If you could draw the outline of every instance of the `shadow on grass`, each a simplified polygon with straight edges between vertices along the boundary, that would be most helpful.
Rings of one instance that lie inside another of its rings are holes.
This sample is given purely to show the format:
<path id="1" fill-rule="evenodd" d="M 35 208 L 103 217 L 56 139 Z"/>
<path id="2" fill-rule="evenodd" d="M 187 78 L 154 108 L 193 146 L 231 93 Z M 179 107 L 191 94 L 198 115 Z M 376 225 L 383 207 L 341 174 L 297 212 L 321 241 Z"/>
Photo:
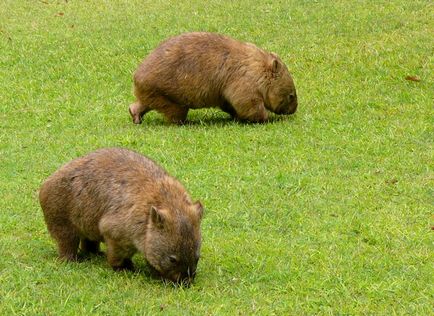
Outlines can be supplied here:
<path id="1" fill-rule="evenodd" d="M 187 121 L 182 124 L 175 124 L 169 123 L 159 116 L 152 115 L 144 118 L 143 123 L 140 125 L 149 127 L 154 126 L 158 127 L 165 126 L 191 127 L 204 126 L 211 126 L 209 127 L 218 126 L 242 126 L 240 125 L 249 126 L 261 125 L 280 122 L 291 121 L 294 119 L 294 115 L 282 115 L 270 114 L 268 121 L 263 123 L 256 123 L 243 120 L 239 120 L 228 116 L 214 115 L 192 115 Z"/>
<path id="2" fill-rule="evenodd" d="M 48 260 L 52 260 L 51 264 L 55 265 L 61 270 L 65 269 L 69 270 L 69 269 L 81 271 L 95 268 L 99 271 L 102 271 L 105 276 L 109 276 L 113 275 L 125 277 L 129 279 L 135 279 L 140 278 L 145 283 L 159 284 L 164 287 L 178 288 L 181 287 L 188 288 L 189 286 L 162 279 L 160 275 L 146 262 L 147 261 L 139 256 L 133 256 L 134 268 L 132 269 L 125 269 L 117 271 L 113 270 L 108 263 L 105 252 L 101 252 L 98 254 L 79 254 L 77 261 L 64 261 L 58 258 L 56 252 L 51 252 L 51 251 L 44 256 Z"/>

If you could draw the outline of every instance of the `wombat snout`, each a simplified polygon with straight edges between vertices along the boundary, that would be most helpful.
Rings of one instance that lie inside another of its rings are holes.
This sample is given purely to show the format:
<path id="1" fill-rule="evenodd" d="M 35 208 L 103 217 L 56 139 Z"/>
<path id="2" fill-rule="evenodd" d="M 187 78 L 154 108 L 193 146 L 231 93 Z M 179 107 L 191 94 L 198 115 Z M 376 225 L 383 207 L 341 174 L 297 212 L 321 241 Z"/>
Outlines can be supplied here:
<path id="1" fill-rule="evenodd" d="M 196 268 L 194 267 L 190 268 L 192 269 L 188 268 L 185 272 L 174 273 L 176 274 L 171 275 L 170 280 L 175 283 L 178 284 L 180 284 L 188 286 L 192 283 L 196 275 Z"/>
<path id="2" fill-rule="evenodd" d="M 292 93 L 287 96 L 287 100 L 280 106 L 276 112 L 278 114 L 292 114 L 296 112 L 298 104 L 297 97 L 296 93 Z"/>
<path id="3" fill-rule="evenodd" d="M 292 114 L 296 112 L 298 105 L 297 97 L 294 93 L 294 95 L 290 95 L 290 102 L 286 112 L 283 114 Z"/>

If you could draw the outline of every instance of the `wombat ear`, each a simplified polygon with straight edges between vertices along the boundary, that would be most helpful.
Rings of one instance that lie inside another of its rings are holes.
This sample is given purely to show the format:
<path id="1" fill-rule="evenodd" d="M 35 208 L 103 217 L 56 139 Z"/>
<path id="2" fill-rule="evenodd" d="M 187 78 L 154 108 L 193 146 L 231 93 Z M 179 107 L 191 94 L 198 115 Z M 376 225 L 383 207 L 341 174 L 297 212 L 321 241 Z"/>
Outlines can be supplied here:
<path id="1" fill-rule="evenodd" d="M 274 73 L 278 73 L 280 69 L 280 64 L 278 60 L 274 58 L 272 61 L 271 66 L 272 72 Z"/>
<path id="2" fill-rule="evenodd" d="M 160 228 L 162 228 L 164 224 L 164 216 L 161 211 L 156 208 L 155 206 L 151 206 L 150 210 L 150 214 L 151 218 L 153 224 Z"/>
<path id="3" fill-rule="evenodd" d="M 198 216 L 200 220 L 202 219 L 203 215 L 203 207 L 200 201 L 196 201 L 198 202 L 195 202 L 194 206 L 196 210 Z"/>
<path id="4" fill-rule="evenodd" d="M 271 71 L 274 73 L 280 72 L 279 71 L 281 66 L 279 60 L 278 55 L 272 52 L 271 54 L 270 52 L 270 63 L 269 63 Z"/>

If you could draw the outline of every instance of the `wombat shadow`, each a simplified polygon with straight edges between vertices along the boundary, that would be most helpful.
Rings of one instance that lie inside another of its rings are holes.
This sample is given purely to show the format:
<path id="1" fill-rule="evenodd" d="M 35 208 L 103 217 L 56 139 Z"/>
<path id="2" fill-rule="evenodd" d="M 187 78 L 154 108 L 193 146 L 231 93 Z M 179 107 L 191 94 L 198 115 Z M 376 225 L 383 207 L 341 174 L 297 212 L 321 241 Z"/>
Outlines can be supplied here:
<path id="1" fill-rule="evenodd" d="M 221 112 L 212 112 L 211 113 L 209 109 L 208 112 L 204 114 L 197 113 L 189 114 L 186 121 L 180 124 L 175 124 L 167 122 L 162 116 L 156 113 L 152 113 L 151 115 L 147 114 L 144 118 L 142 125 L 149 126 L 195 126 L 219 126 L 242 125 L 252 126 L 257 125 L 262 125 L 266 124 L 283 122 L 288 121 L 292 121 L 295 115 L 278 115 L 270 112 L 269 117 L 267 121 L 262 123 L 257 123 L 238 119 L 227 115 L 221 114 Z M 129 119 L 131 121 L 130 116 Z"/>
<path id="2" fill-rule="evenodd" d="M 55 262 L 60 266 L 73 266 L 79 269 L 87 270 L 89 266 L 97 267 L 103 269 L 105 274 L 109 274 L 118 275 L 129 278 L 136 279 L 138 278 L 143 280 L 143 282 L 150 282 L 160 284 L 165 287 L 169 286 L 175 288 L 181 286 L 188 287 L 188 286 L 175 283 L 171 281 L 164 280 L 146 261 L 146 260 L 136 255 L 132 257 L 134 268 L 132 269 L 126 269 L 118 271 L 114 271 L 107 262 L 106 251 L 101 251 L 98 253 L 85 253 L 79 252 L 76 261 L 64 261 L 58 258 L 56 251 L 48 251 L 44 254 L 44 258 L 48 260 L 55 258 Z"/>

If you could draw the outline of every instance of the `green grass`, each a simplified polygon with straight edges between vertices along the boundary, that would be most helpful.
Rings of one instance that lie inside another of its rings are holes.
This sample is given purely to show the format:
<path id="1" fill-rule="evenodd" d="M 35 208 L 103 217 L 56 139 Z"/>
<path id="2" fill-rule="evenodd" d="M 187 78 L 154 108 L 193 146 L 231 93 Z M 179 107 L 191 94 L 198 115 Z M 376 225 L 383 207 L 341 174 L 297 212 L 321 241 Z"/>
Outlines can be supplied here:
<path id="1" fill-rule="evenodd" d="M 433 315 L 434 288 L 433 203 L 434 168 L 433 131 L 433 5 L 428 1 L 252 1 L 41 1 L 1 0 L 0 11 L 0 315 L 98 315 L 186 314 L 243 315 L 384 314 Z M 184 183 L 194 198 L 200 199 L 205 206 L 202 256 L 195 284 L 190 289 L 175 288 L 150 278 L 142 257 L 134 257 L 140 273 L 114 273 L 103 258 L 73 265 L 56 261 L 56 247 L 47 232 L 36 195 L 41 182 L 65 162 L 100 147 L 124 146 L 152 157 Z M 149 113 L 141 126 L 132 125 L 126 108 L 132 101 L 132 74 L 141 59 L 165 37 L 194 29 L 221 32 L 278 53 L 292 71 L 300 101 L 297 114 L 262 125 L 236 123 L 217 110 L 190 111 L 191 125 L 168 126 L 158 113 Z M 420 77 L 419 83 L 404 79 L 408 75 Z"/>

